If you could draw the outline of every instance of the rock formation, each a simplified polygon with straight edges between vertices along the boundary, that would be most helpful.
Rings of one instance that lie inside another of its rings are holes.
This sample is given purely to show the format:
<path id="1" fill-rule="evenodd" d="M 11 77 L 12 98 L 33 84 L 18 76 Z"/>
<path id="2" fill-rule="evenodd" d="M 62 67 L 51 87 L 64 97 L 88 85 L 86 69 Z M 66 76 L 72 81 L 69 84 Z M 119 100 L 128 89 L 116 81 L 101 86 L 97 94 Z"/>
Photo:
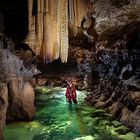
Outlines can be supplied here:
<path id="1" fill-rule="evenodd" d="M 43 0 L 37 1 L 36 6 L 37 4 L 36 10 L 36 14 L 34 15 L 32 14 L 33 8 L 34 3 L 33 0 L 28 0 L 28 5 L 29 11 L 28 9 L 29 15 L 28 13 L 29 23 L 29 33 L 25 41 L 26 42 L 27 42 L 37 55 L 41 55 L 45 63 L 51 62 L 56 59 L 61 58 L 62 63 L 63 62 L 67 62 L 68 56 L 68 50 L 69 46 L 68 39 L 68 25 L 71 24 L 75 27 L 73 28 L 76 29 L 81 26 L 81 22 L 84 16 L 88 10 L 89 4 L 89 0 L 60 0 L 56 1 L 50 0 Z"/>
<path id="2" fill-rule="evenodd" d="M 139 35 L 140 27 L 139 29 L 140 17 L 140 4 L 138 0 L 130 1 L 121 1 L 118 3 L 109 0 L 107 1 L 102 0 L 98 1 L 93 0 L 94 10 L 92 15 L 95 19 L 94 29 L 98 35 L 98 40 L 96 40 L 96 44 L 95 46 L 96 50 L 94 54 L 94 61 L 92 65 L 92 69 L 93 73 L 96 72 L 100 78 L 98 79 L 97 83 L 93 84 L 92 90 L 91 94 L 87 96 L 86 101 L 91 105 L 102 108 L 114 115 L 116 117 L 120 119 L 120 121 L 132 128 L 135 133 L 140 134 L 139 120 L 140 116 L 139 109 L 140 99 L 139 88 L 139 81 L 140 81 L 139 77 L 140 73 L 139 68 L 139 60 L 140 56 L 139 51 Z M 96 35 L 92 34 L 93 38 L 95 39 Z M 86 32 L 90 34 L 89 30 Z"/>
<path id="3" fill-rule="evenodd" d="M 5 125 L 6 117 L 6 113 L 8 105 L 8 93 L 7 84 L 5 83 L 0 83 L 0 140 L 4 139 L 3 138 L 3 132 Z"/>
<path id="4" fill-rule="evenodd" d="M 139 47 L 140 33 L 140 1 L 138 0 L 56 0 L 35 0 L 37 1 L 28 0 L 28 10 L 29 32 L 25 40 L 25 41 L 32 49 L 36 55 L 40 55 L 43 59 L 45 63 L 47 63 L 60 58 L 62 62 L 73 62 L 72 67 L 76 66 L 76 70 L 72 71 L 74 73 L 79 75 L 75 79 L 76 83 L 81 83 L 76 86 L 80 89 L 90 89 L 91 93 L 86 98 L 87 103 L 104 109 L 112 114 L 122 122 L 132 128 L 135 133 L 140 134 L 140 92 L 139 94 L 140 86 L 139 84 L 140 80 L 140 69 L 139 65 L 140 61 L 140 51 Z M 29 80 L 34 74 L 35 70 L 32 62 L 36 60 L 31 50 L 25 50 L 26 44 L 19 52 L 15 52 L 14 48 L 14 44 L 7 42 L 6 38 L 0 41 L 0 78 L 1 84 L 6 93 L 8 91 L 9 105 L 7 113 L 7 122 L 18 120 L 31 120 L 34 114 L 34 108 L 33 104 L 34 96 L 34 92 Z M 37 79 L 41 84 L 57 86 L 66 86 L 66 82 L 68 75 L 60 78 L 61 75 L 56 74 L 57 80 L 55 77 L 53 72 L 57 71 L 51 71 L 54 77 L 52 79 L 48 77 L 42 77 Z M 0 93 L 0 103 L 5 103 L 4 110 L 0 110 L 5 112 L 7 104 L 7 101 L 3 102 L 7 97 L 2 98 Z M 49 64 L 43 67 L 47 72 L 46 68 Z M 57 65 L 63 63 L 55 63 Z M 3 115 L 1 119 L 5 119 Z"/>
<path id="5" fill-rule="evenodd" d="M 23 62 L 23 60 L 20 60 L 18 56 L 16 56 L 14 45 L 10 40 L 5 37 L 6 36 L 1 35 L 0 44 L 0 66 L 1 64 L 0 71 L 0 120 L 0 135 L 2 140 L 2 131 L 4 127 L 6 120 L 9 124 L 11 122 L 20 120 L 21 121 L 27 121 L 33 119 L 35 113 L 34 98 L 34 90 L 31 84 L 31 80 L 33 75 L 35 75 L 36 71 L 34 67 L 30 66 L 31 67 L 26 68 Z M 6 43 L 3 42 L 6 41 Z"/>
<path id="6" fill-rule="evenodd" d="M 92 8 L 85 18 L 81 22 L 84 34 L 88 37 L 85 40 L 87 41 L 84 45 L 84 38 L 80 30 L 74 38 L 74 34 L 71 34 L 69 42 L 70 42 L 69 55 L 69 61 L 73 61 L 77 63 L 78 72 L 83 74 L 81 79 L 83 79 L 83 85 L 78 89 L 85 88 L 92 90 L 91 94 L 87 96 L 86 101 L 91 105 L 102 108 L 114 115 L 115 117 L 120 119 L 120 121 L 132 128 L 133 131 L 139 135 L 140 134 L 139 121 L 139 100 L 140 96 L 139 91 L 139 77 L 140 73 L 139 62 L 140 55 L 139 46 L 139 35 L 140 27 L 139 29 L 140 19 L 140 4 L 139 0 L 120 0 L 116 2 L 115 0 L 91 0 L 92 4 Z M 46 84 L 54 83 L 52 84 L 55 85 L 55 82 L 51 82 L 46 80 Z M 62 85 L 63 82 L 58 84 Z"/>
<path id="7" fill-rule="evenodd" d="M 97 43 L 97 40 L 101 41 L 109 39 L 110 40 L 116 39 L 120 37 L 120 35 L 123 35 L 128 32 L 129 29 L 133 30 L 134 27 L 135 29 L 135 24 L 140 22 L 140 13 L 139 15 L 140 10 L 140 4 L 139 0 L 132 0 L 134 1 L 126 0 L 120 0 L 119 2 L 114 0 L 91 0 L 92 4 L 91 15 L 88 16 L 83 23 L 83 27 L 87 32 L 87 34 L 92 35 L 92 36 Z M 88 30 L 91 24 L 93 25 L 92 29 L 90 30 Z M 94 24 L 91 23 L 94 22 Z M 94 29 L 94 33 L 93 31 Z"/>
<path id="8" fill-rule="evenodd" d="M 7 119 L 6 117 L 7 122 L 22 121 L 28 121 L 33 119 L 35 113 L 34 100 L 34 90 L 30 83 L 23 80 L 23 78 L 19 78 L 15 77 L 14 79 L 14 77 L 8 80 L 8 88 L 9 104 L 7 111 Z"/>
<path id="9" fill-rule="evenodd" d="M 139 108 L 139 101 L 140 97 L 139 90 L 140 89 L 139 84 L 138 84 L 140 80 L 139 77 L 139 59 L 140 55 L 137 54 L 137 58 L 134 50 L 138 50 L 135 48 L 131 48 L 131 50 L 122 49 L 116 50 L 112 48 L 105 48 L 100 50 L 94 55 L 95 59 L 94 65 L 92 69 L 94 73 L 95 72 L 99 74 L 100 79 L 97 83 L 97 84 L 93 85 L 93 91 L 86 99 L 89 103 L 96 106 L 97 107 L 101 107 L 110 112 L 115 116 L 121 119 L 122 122 L 130 126 L 135 130 L 135 126 L 139 123 L 139 113 L 137 113 Z M 119 47 L 123 48 L 123 45 Z"/>

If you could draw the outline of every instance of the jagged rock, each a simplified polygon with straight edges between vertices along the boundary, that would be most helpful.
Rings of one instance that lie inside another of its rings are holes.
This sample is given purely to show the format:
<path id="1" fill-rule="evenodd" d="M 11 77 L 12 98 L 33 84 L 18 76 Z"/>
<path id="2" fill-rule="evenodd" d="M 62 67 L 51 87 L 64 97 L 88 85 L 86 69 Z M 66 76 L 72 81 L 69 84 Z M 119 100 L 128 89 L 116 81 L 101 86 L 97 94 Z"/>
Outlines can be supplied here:
<path id="1" fill-rule="evenodd" d="M 3 138 L 3 131 L 5 126 L 6 116 L 6 112 L 8 105 L 8 95 L 7 84 L 5 83 L 0 83 L 0 140 L 4 139 Z"/>
<path id="2" fill-rule="evenodd" d="M 34 98 L 34 90 L 32 87 L 34 84 L 32 76 L 40 73 L 36 68 L 34 65 L 31 65 L 27 70 L 22 59 L 21 61 L 19 57 L 15 55 L 14 45 L 11 40 L 8 39 L 4 36 L 2 36 L 2 38 L 0 41 L 0 64 L 1 66 L 0 71 L 1 73 L 0 74 L 1 82 L 4 81 L 7 83 L 8 91 L 8 99 L 9 105 L 7 111 L 7 122 L 11 122 L 20 120 L 22 121 L 27 120 L 31 120 L 33 117 L 35 113 Z M 25 56 L 31 60 L 31 52 Z M 3 42 L 7 41 L 6 42 L 6 43 Z M 31 82 L 32 84 L 32 85 L 30 84 Z"/>
<path id="3" fill-rule="evenodd" d="M 24 81 L 22 78 L 18 78 L 14 77 L 16 78 L 9 79 L 8 84 L 9 100 L 9 105 L 7 111 L 7 122 L 20 121 L 24 121 L 32 120 L 35 114 L 34 99 L 34 90 L 29 82 Z"/>
<path id="4" fill-rule="evenodd" d="M 140 19 L 140 1 L 138 0 L 132 0 L 134 1 L 126 0 L 121 0 L 117 1 L 113 0 L 91 0 L 92 4 L 90 11 L 87 15 L 82 22 L 82 26 L 83 30 L 84 33 L 91 42 L 95 42 L 95 46 L 96 50 L 105 49 L 103 48 L 110 47 L 116 47 L 116 49 L 125 48 L 129 39 L 131 40 L 131 35 L 128 39 L 127 35 L 135 30 L 139 27 Z M 108 72 L 112 74 L 113 68 Z M 117 64 L 115 60 L 113 61 L 114 65 L 116 65 Z M 126 55 L 125 56 L 123 52 L 123 57 L 127 56 Z M 106 55 L 107 57 L 110 55 Z M 93 48 L 93 43 L 92 46 Z"/>
<path id="5" fill-rule="evenodd" d="M 5 125 L 5 119 L 7 122 L 20 121 L 27 121 L 32 119 L 35 113 L 34 98 L 34 91 L 29 81 L 31 82 L 32 76 L 37 74 L 40 73 L 32 64 L 28 69 L 24 66 L 24 64 L 23 60 L 20 60 L 15 54 L 14 45 L 13 41 L 4 36 L 5 35 L 0 34 L 0 82 L 3 83 L 5 82 L 5 84 L 0 84 L 0 140 L 2 139 L 3 133 L 3 129 Z"/>
<path id="6" fill-rule="evenodd" d="M 139 85 L 140 80 L 138 76 L 139 75 L 136 75 L 131 77 L 127 80 L 124 80 L 124 84 L 128 86 L 133 86 L 137 88 L 138 89 L 140 89 L 140 83 Z"/>
<path id="7" fill-rule="evenodd" d="M 140 104 L 140 92 L 139 91 L 135 92 L 132 92 L 131 90 L 130 95 L 132 100 L 133 100 L 138 104 Z"/>
<path id="8" fill-rule="evenodd" d="M 93 83 L 93 90 L 91 94 L 87 96 L 86 101 L 90 104 L 96 106 L 94 107 L 103 108 L 108 112 L 109 112 L 114 116 L 120 119 L 123 123 L 132 128 L 134 132 L 136 132 L 139 136 L 140 132 L 140 129 L 137 124 L 139 121 L 140 116 L 139 109 L 140 98 L 139 89 L 139 74 L 140 74 L 137 70 L 139 66 L 138 65 L 134 65 L 137 60 L 138 62 L 138 59 L 133 59 L 131 55 L 130 54 L 128 55 L 129 52 L 124 50 L 120 50 L 114 51 L 107 49 L 100 49 L 96 55 L 96 63 L 94 63 L 94 71 L 98 72 L 100 77 L 99 84 L 95 85 Z"/>

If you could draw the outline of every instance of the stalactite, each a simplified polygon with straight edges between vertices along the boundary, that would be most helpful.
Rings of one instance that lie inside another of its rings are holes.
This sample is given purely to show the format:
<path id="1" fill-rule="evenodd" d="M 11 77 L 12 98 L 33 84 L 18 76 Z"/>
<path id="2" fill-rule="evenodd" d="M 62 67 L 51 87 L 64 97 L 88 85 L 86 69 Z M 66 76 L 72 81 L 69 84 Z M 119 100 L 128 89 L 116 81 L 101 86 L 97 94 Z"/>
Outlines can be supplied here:
<path id="1" fill-rule="evenodd" d="M 42 55 L 44 59 L 44 62 L 49 63 L 47 62 L 51 62 L 56 59 L 61 58 L 62 62 L 67 62 L 68 50 L 68 1 L 66 0 L 60 0 L 56 1 L 52 0 L 48 0 L 48 4 L 50 5 L 47 5 L 47 1 L 45 2 L 45 6 L 44 10 L 45 12 L 43 22 L 43 39 L 41 48 L 42 52 Z M 48 6 L 48 10 L 47 8 Z"/>
<path id="2" fill-rule="evenodd" d="M 45 3 L 44 10 L 45 14 L 44 12 L 43 27 L 43 32 L 42 35 L 43 33 L 42 47 L 41 45 L 42 55 L 45 63 L 49 62 L 50 54 L 50 50 L 51 46 L 50 42 L 52 41 L 51 38 L 50 34 L 51 32 L 51 24 L 49 27 L 50 22 L 49 9 L 50 8 L 49 5 L 50 7 L 49 3 Z"/>
<path id="3" fill-rule="evenodd" d="M 35 20 L 32 14 L 33 2 L 33 0 L 28 0 L 29 10 L 29 35 L 31 32 L 35 35 L 34 40 L 30 41 L 28 36 L 27 39 L 29 41 L 25 41 L 30 45 L 34 43 L 34 50 L 37 55 L 41 55 L 45 63 L 51 62 L 56 59 L 60 58 L 63 63 L 67 62 L 68 54 L 68 50 L 69 46 L 68 41 L 68 25 L 69 21 L 76 27 L 80 27 L 81 22 L 83 17 L 86 13 L 88 8 L 88 4 L 87 4 L 89 0 L 37 0 L 37 13 L 35 16 Z M 34 24 L 35 21 L 35 29 L 31 26 Z"/>
<path id="4" fill-rule="evenodd" d="M 39 55 L 41 51 L 42 42 L 43 38 L 43 29 L 44 31 L 43 27 L 43 23 L 44 9 L 44 0 L 37 0 L 37 13 L 36 20 L 37 18 L 36 29 L 36 54 Z"/>
<path id="5" fill-rule="evenodd" d="M 33 6 L 33 0 L 28 0 L 28 17 L 29 25 L 28 26 L 29 32 L 25 41 L 34 51 L 35 48 L 35 39 L 34 41 L 35 35 L 35 18 L 32 14 Z"/>
<path id="6" fill-rule="evenodd" d="M 61 3 L 61 14 L 60 25 L 61 27 L 60 32 L 61 42 L 60 40 L 61 45 L 60 56 L 62 62 L 67 62 L 68 52 L 68 45 L 69 47 L 68 40 L 68 1 L 66 0 L 62 0 Z"/>
<path id="7" fill-rule="evenodd" d="M 51 23 L 52 25 L 52 35 L 51 39 L 52 37 L 52 42 L 50 42 L 52 46 L 50 52 L 51 56 L 51 60 L 52 62 L 55 58 L 56 52 L 56 45 L 57 31 L 56 32 L 57 26 L 57 2 L 59 2 L 54 0 L 52 1 L 51 2 L 50 13 L 51 17 L 50 15 L 51 19 L 50 25 Z"/>
<path id="8" fill-rule="evenodd" d="M 56 53 L 55 57 L 56 59 L 59 58 L 60 52 L 60 44 L 61 46 L 60 41 L 60 18 L 61 12 L 61 8 L 60 4 L 61 6 L 60 1 L 61 0 L 57 1 L 57 9 L 56 22 L 56 33 L 57 31 L 56 38 Z"/>
<path id="9" fill-rule="evenodd" d="M 90 1 L 88 0 L 69 0 L 69 14 L 70 20 L 73 25 L 77 27 L 80 27 L 81 23 L 82 20 L 84 16 L 85 16 L 89 9 L 90 5 Z"/>
<path id="10" fill-rule="evenodd" d="M 44 9 L 45 13 L 44 15 L 43 30 L 44 28 L 43 33 L 43 38 L 42 51 L 43 49 L 42 53 L 44 60 L 47 64 L 47 62 L 52 62 L 54 60 L 59 58 L 59 54 L 56 58 L 56 44 L 57 38 L 56 40 L 57 36 L 57 21 L 56 23 L 57 17 L 57 6 L 55 1 L 53 0 L 48 0 L 48 4 L 46 0 L 45 2 L 45 5 Z"/>
<path id="11" fill-rule="evenodd" d="M 32 20 L 32 12 L 33 4 L 33 0 L 28 0 L 28 14 L 29 28 L 29 32 L 31 32 Z"/>

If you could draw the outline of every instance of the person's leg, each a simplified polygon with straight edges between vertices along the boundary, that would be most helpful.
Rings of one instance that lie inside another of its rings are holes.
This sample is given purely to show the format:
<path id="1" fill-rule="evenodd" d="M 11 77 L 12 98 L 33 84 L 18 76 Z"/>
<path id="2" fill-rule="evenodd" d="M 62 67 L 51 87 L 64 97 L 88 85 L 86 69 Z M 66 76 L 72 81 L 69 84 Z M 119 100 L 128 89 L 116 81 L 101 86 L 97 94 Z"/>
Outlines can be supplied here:
<path id="1" fill-rule="evenodd" d="M 76 104 L 77 104 L 77 99 L 73 99 L 73 103 Z"/>
<path id="2" fill-rule="evenodd" d="M 68 102 L 70 103 L 68 104 L 72 104 L 72 102 L 70 98 Z"/>

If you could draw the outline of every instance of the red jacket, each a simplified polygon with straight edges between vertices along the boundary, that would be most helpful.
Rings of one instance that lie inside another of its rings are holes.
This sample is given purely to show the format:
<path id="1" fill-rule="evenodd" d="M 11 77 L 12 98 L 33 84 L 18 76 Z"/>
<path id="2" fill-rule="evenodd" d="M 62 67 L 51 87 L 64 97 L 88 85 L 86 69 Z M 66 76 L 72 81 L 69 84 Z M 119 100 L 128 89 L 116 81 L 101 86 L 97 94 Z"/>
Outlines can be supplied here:
<path id="1" fill-rule="evenodd" d="M 76 95 L 77 97 L 75 87 L 74 88 L 73 84 L 71 88 L 68 84 L 66 91 L 66 95 L 65 93 L 66 97 L 66 98 L 71 99 L 76 99 Z"/>

